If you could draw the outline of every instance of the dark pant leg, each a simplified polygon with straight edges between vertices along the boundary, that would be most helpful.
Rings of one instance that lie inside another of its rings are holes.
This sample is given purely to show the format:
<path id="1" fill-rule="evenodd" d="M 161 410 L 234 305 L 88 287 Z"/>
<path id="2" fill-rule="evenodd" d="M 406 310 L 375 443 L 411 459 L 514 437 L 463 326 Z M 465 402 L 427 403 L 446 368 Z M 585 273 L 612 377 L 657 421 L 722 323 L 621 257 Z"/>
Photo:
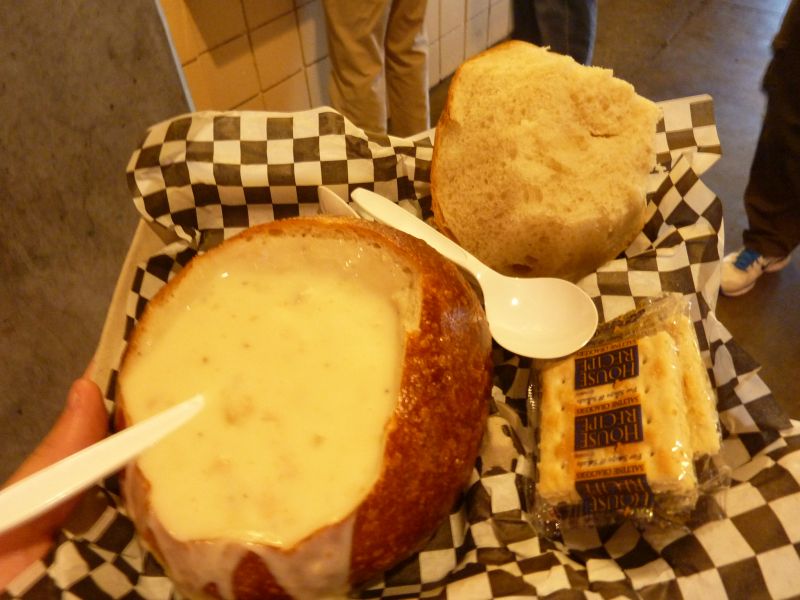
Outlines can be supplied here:
<path id="1" fill-rule="evenodd" d="M 513 39 L 525 41 L 538 45 L 542 45 L 541 35 L 538 28 L 532 0 L 513 0 L 513 16 L 514 26 L 512 34 Z"/>
<path id="2" fill-rule="evenodd" d="M 548 46 L 552 51 L 571 56 L 578 62 L 584 64 L 591 64 L 596 34 L 597 8 L 596 0 L 514 0 L 514 38 L 531 42 L 541 46 Z"/>
<path id="3" fill-rule="evenodd" d="M 749 227 L 743 233 L 744 245 L 768 256 L 786 256 L 800 243 L 800 2 L 793 0 L 788 10 L 780 31 L 774 42 L 774 54 L 764 77 L 764 89 L 767 95 L 767 107 L 744 198 Z"/>

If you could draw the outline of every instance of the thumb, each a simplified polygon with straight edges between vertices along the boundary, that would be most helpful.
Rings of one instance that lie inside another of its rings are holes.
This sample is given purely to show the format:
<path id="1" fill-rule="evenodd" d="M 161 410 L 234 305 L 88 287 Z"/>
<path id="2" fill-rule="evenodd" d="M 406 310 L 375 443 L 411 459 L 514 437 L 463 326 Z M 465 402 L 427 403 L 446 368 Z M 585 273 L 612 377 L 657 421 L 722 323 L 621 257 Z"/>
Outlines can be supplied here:
<path id="1" fill-rule="evenodd" d="M 36 448 L 4 485 L 9 485 L 66 457 L 102 439 L 107 433 L 108 414 L 105 408 L 100 390 L 94 382 L 84 377 L 75 381 L 69 391 L 65 407 L 52 428 Z M 4 589 L 11 580 L 28 566 L 45 555 L 51 546 L 54 533 L 59 529 L 80 498 L 75 496 L 37 518 L 0 535 L 0 590 Z"/>

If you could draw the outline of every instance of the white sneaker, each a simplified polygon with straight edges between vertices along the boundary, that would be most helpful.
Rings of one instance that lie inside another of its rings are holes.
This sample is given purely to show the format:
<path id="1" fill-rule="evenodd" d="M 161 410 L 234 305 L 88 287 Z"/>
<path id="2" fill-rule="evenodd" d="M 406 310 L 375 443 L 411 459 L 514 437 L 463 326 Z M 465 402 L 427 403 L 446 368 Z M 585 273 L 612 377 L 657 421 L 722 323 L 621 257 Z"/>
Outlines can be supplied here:
<path id="1" fill-rule="evenodd" d="M 721 291 L 724 295 L 732 297 L 744 294 L 753 288 L 758 278 L 764 273 L 779 271 L 789 264 L 790 256 L 780 257 L 766 257 L 751 249 L 744 248 L 739 251 L 725 256 L 722 263 L 721 282 Z"/>

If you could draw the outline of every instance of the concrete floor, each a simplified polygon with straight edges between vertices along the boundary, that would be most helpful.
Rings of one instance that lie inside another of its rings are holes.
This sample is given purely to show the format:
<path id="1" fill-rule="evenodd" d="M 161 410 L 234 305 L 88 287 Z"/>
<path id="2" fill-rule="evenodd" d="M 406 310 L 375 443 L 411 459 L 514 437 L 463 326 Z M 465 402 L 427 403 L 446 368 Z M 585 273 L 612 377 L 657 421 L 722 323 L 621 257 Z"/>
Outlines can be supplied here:
<path id="1" fill-rule="evenodd" d="M 0 480 L 4 479 L 47 431 L 61 407 L 70 383 L 85 367 L 97 343 L 107 307 L 136 219 L 125 182 L 125 165 L 142 132 L 149 125 L 188 109 L 154 2 L 147 0 L 109 4 L 96 1 L 54 3 L 35 0 L 24 3 L 5 2 L 0 29 L 0 202 L 0 391 Z M 726 209 L 727 247 L 736 248 L 745 222 L 740 199 L 764 108 L 758 84 L 769 56 L 769 42 L 778 25 L 787 0 L 598 0 L 600 14 L 595 63 L 613 68 L 618 75 L 632 82 L 642 94 L 656 100 L 707 92 L 715 96 L 718 125 L 725 155 L 704 180 L 722 199 Z M 792 417 L 800 419 L 800 401 L 793 381 L 800 359 L 800 319 L 793 303 L 800 299 L 800 256 L 798 252 L 790 268 L 766 278 L 748 295 L 735 300 L 720 299 L 718 314 L 742 346 L 763 364 L 763 378 Z M 434 121 L 438 116 L 447 83 L 433 90 Z"/>
<path id="2" fill-rule="evenodd" d="M 707 92 L 715 99 L 715 113 L 724 156 L 704 177 L 705 183 L 721 198 L 724 207 L 726 252 L 735 251 L 741 244 L 741 232 L 747 225 L 742 202 L 742 196 L 760 128 L 765 101 L 760 86 L 763 73 L 771 54 L 770 45 L 789 0 L 664 0 L 635 3 L 636 12 L 629 10 L 634 3 L 623 0 L 598 0 L 599 14 L 595 64 L 609 67 L 633 84 L 641 94 L 656 101 Z M 800 368 L 800 323 L 800 252 L 795 252 L 792 263 L 783 272 L 763 277 L 752 292 L 734 299 L 721 297 L 717 307 L 718 316 L 742 347 L 763 366 L 761 374 L 777 400 L 793 418 L 800 419 L 800 395 L 796 381 Z"/>
<path id="3" fill-rule="evenodd" d="M 1 482 L 46 433 L 62 406 L 71 381 L 83 372 L 95 349 L 114 286 L 138 219 L 126 184 L 125 167 L 147 126 L 185 111 L 188 107 L 155 3 L 151 0 L 128 2 L 33 0 L 25 3 L 3 2 L 0 23 L 0 242 L 0 476 Z"/>

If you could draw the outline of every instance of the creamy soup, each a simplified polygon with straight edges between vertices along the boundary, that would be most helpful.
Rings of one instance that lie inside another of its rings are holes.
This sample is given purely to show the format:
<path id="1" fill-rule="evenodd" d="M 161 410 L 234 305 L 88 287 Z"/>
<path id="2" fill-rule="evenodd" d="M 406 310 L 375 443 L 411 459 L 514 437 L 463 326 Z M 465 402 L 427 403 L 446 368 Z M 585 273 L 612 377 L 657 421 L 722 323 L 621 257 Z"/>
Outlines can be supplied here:
<path id="1" fill-rule="evenodd" d="M 378 248 L 360 242 L 262 235 L 226 252 L 222 261 L 212 253 L 200 259 L 164 306 L 146 319 L 120 385 L 129 417 L 134 423 L 197 393 L 204 393 L 207 405 L 196 418 L 140 457 L 138 464 L 152 485 L 151 500 L 160 522 L 178 540 L 233 539 L 290 548 L 314 531 L 347 517 L 369 491 L 379 475 L 387 425 L 397 402 L 405 330 L 416 327 L 419 319 L 418 293 L 411 273 Z M 253 244 L 260 250 L 254 259 Z"/>

